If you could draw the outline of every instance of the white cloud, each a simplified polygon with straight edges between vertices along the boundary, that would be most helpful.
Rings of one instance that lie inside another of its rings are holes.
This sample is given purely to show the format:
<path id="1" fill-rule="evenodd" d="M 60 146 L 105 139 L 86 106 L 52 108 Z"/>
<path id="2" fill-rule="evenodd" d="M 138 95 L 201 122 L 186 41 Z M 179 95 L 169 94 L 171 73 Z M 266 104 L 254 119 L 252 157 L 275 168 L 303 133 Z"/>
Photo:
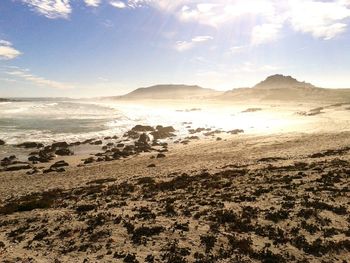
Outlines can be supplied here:
<path id="1" fill-rule="evenodd" d="M 124 2 L 118 1 L 110 1 L 110 5 L 112 5 L 114 7 L 121 9 L 126 8 L 127 6 Z"/>
<path id="2" fill-rule="evenodd" d="M 38 13 L 43 15 L 48 18 L 52 19 L 61 18 L 68 18 L 69 14 L 73 11 L 70 4 L 70 0 L 22 0 L 23 2 L 34 9 Z"/>
<path id="3" fill-rule="evenodd" d="M 236 53 L 240 53 L 244 51 L 249 47 L 247 46 L 234 46 L 230 48 L 230 52 L 236 54 Z"/>
<path id="4" fill-rule="evenodd" d="M 0 40 L 0 60 L 8 60 L 13 59 L 21 55 L 21 52 L 15 49 L 10 42 L 4 40 Z"/>
<path id="5" fill-rule="evenodd" d="M 85 4 L 88 6 L 96 7 L 100 5 L 99 4 L 101 3 L 101 0 L 84 0 Z"/>
<path id="6" fill-rule="evenodd" d="M 56 89 L 69 89 L 73 88 L 73 86 L 69 84 L 55 81 L 51 80 L 41 77 L 31 74 L 28 69 L 13 69 L 15 70 L 7 71 L 6 74 L 8 75 L 17 78 L 19 78 L 32 83 L 39 86 L 48 87 Z"/>
<path id="7" fill-rule="evenodd" d="M 197 36 L 193 38 L 192 41 L 193 42 L 205 42 L 213 39 L 213 37 L 209 36 Z"/>
<path id="8" fill-rule="evenodd" d="M 339 1 L 325 2 L 309 0 L 289 0 L 290 10 L 290 22 L 294 30 L 304 33 L 308 33 L 317 38 L 322 38 L 326 40 L 329 40 L 342 33 L 347 29 L 347 23 L 343 20 L 350 17 L 349 1 Z"/>
<path id="9" fill-rule="evenodd" d="M 97 7 L 104 1 L 116 8 L 123 9 L 134 9 L 146 6 L 174 16 L 180 21 L 207 25 L 218 29 L 222 26 L 227 25 L 239 27 L 242 18 L 249 19 L 251 27 L 249 29 L 249 23 L 245 23 L 251 33 L 251 44 L 256 45 L 262 44 L 277 40 L 281 35 L 283 28 L 289 25 L 294 31 L 312 35 L 313 37 L 328 40 L 333 38 L 345 32 L 348 27 L 350 15 L 350 0 L 286 0 L 251 0 L 247 1 L 239 0 L 83 0 L 88 6 Z M 37 12 L 49 18 L 68 18 L 72 11 L 71 4 L 72 0 L 21 0 Z M 178 42 L 179 46 L 187 50 L 189 46 L 194 46 L 189 42 Z"/>
<path id="10" fill-rule="evenodd" d="M 226 23 L 232 23 L 245 16 L 255 18 L 251 21 L 260 21 L 253 24 L 251 40 L 253 45 L 263 44 L 278 39 L 282 30 L 285 25 L 290 25 L 294 31 L 310 34 L 314 37 L 329 40 L 340 34 L 344 33 L 348 26 L 348 21 L 343 21 L 350 16 L 350 0 L 336 0 L 332 1 L 316 0 L 251 0 L 247 1 L 231 0 L 180 0 L 176 1 L 172 0 L 130 0 L 126 2 L 135 6 L 142 6 L 146 5 L 154 7 L 164 12 L 170 12 L 179 18 L 178 19 L 185 22 L 189 21 L 216 27 L 218 27 Z M 188 46 L 185 42 L 182 46 Z"/>
<path id="11" fill-rule="evenodd" d="M 213 39 L 213 37 L 209 36 L 195 36 L 197 37 L 193 37 L 190 41 L 177 41 L 175 47 L 176 50 L 180 52 L 186 51 L 191 49 L 195 47 L 199 44 L 205 42 L 206 42 Z"/>
<path id="12" fill-rule="evenodd" d="M 272 24 L 266 24 L 258 25 L 254 26 L 253 30 L 252 31 L 252 37 L 251 42 L 253 45 L 257 45 L 264 44 L 277 40 L 280 34 L 280 30 L 282 29 L 282 25 L 280 24 L 276 24 L 270 23 Z"/>

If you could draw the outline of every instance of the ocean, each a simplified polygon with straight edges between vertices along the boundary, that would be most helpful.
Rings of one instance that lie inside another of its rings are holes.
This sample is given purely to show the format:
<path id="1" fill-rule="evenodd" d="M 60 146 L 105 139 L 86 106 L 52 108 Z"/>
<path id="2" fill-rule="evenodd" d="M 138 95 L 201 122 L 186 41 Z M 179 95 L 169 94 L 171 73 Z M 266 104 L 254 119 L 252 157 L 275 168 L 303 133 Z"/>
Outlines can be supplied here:
<path id="1" fill-rule="evenodd" d="M 246 134 L 259 133 L 277 133 L 293 131 L 312 131 L 316 125 L 324 129 L 328 128 L 326 123 L 334 125 L 338 122 L 335 118 L 337 112 L 325 113 L 319 116 L 305 117 L 295 114 L 298 109 L 305 110 L 302 106 L 282 106 L 272 104 L 260 105 L 261 109 L 250 112 L 242 112 L 247 108 L 255 106 L 245 104 L 239 105 L 228 104 L 202 103 L 151 102 L 147 103 L 133 102 L 73 100 L 53 100 L 37 99 L 33 100 L 0 103 L 0 138 L 10 145 L 17 144 L 28 141 L 42 142 L 48 144 L 57 141 L 75 142 L 93 138 L 101 138 L 115 135 L 119 136 L 137 124 L 150 125 L 174 126 L 179 136 L 188 134 L 186 126 L 227 130 L 238 129 L 244 129 Z M 349 128 L 349 123 L 342 120 L 342 130 Z M 338 112 L 339 117 L 345 117 L 343 112 Z"/>

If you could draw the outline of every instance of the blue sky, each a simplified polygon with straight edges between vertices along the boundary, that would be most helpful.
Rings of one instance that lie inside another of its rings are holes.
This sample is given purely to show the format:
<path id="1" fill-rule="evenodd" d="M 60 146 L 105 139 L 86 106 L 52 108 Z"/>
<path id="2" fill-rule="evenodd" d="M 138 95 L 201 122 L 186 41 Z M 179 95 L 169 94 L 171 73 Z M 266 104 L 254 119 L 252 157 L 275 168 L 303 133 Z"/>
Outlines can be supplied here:
<path id="1" fill-rule="evenodd" d="M 239 87 L 251 86 L 269 75 L 279 73 L 293 76 L 301 80 L 305 80 L 319 86 L 333 88 L 350 88 L 350 0 L 323 1 L 319 0 L 167 0 L 0 0 L 0 97 L 15 96 L 66 96 L 83 97 L 109 95 L 119 95 L 139 87 L 167 83 L 197 84 L 207 88 L 226 90 Z"/>

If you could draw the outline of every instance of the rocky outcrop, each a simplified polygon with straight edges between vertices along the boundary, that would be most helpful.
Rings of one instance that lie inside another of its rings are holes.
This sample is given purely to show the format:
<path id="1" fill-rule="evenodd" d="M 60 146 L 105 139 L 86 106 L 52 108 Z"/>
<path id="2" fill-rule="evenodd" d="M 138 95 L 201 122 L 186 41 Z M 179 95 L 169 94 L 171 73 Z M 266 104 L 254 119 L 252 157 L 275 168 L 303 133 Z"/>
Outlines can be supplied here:
<path id="1" fill-rule="evenodd" d="M 50 147 L 44 149 L 39 151 L 38 154 L 32 155 L 28 158 L 28 160 L 34 163 L 45 163 L 49 162 L 55 158 L 55 154 L 52 151 Z"/>
<path id="2" fill-rule="evenodd" d="M 177 136 L 172 132 L 175 132 L 175 129 L 171 126 L 164 127 L 159 125 L 156 127 L 156 131 L 152 132 L 151 131 L 151 136 L 152 134 L 154 140 L 165 139 Z"/>
<path id="3" fill-rule="evenodd" d="M 140 132 L 151 132 L 155 130 L 153 127 L 149 126 L 139 125 L 134 126 L 131 130 L 133 131 Z"/>

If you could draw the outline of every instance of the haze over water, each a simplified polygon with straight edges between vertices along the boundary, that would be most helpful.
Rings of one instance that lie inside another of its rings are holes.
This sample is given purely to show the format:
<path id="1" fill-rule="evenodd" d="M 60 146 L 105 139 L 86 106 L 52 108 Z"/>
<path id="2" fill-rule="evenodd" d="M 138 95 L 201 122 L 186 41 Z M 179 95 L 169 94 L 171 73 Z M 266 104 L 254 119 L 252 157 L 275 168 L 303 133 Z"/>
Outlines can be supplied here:
<path id="1" fill-rule="evenodd" d="M 42 101 L 9 102 L 0 103 L 0 137 L 6 140 L 7 144 L 16 144 L 27 141 L 38 141 L 46 143 L 63 140 L 71 142 L 92 138 L 98 138 L 106 136 L 122 135 L 127 129 L 141 123 L 151 125 L 172 125 L 179 131 L 179 135 L 187 134 L 184 122 L 192 122 L 192 127 L 199 127 L 221 129 L 226 131 L 234 129 L 244 129 L 246 134 L 260 134 L 299 131 L 308 132 L 316 129 L 327 130 L 337 124 L 339 130 L 345 129 L 348 124 L 345 114 L 340 110 L 326 113 L 320 116 L 315 116 L 308 118 L 303 118 L 296 114 L 298 108 L 291 106 L 281 106 L 272 104 L 258 105 L 262 109 L 255 112 L 242 112 L 251 106 L 238 104 L 232 105 L 225 103 L 194 103 L 188 104 L 176 102 L 170 103 L 164 102 L 157 105 L 117 102 L 58 101 Z M 343 125 L 338 125 L 342 120 Z M 298 109 L 304 109 L 300 105 Z"/>

